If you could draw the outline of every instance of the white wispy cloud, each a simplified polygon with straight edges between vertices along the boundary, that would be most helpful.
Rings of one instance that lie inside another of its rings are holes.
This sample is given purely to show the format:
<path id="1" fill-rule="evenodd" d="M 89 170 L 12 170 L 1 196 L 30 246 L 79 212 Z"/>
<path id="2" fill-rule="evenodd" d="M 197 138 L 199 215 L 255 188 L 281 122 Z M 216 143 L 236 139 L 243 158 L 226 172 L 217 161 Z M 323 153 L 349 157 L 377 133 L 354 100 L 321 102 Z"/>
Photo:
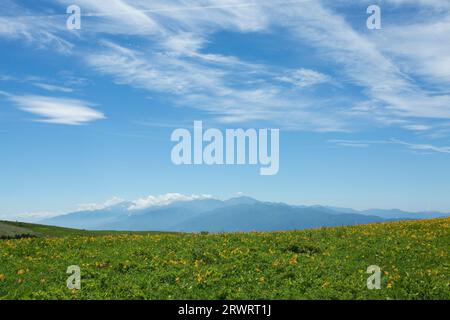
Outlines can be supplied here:
<path id="1" fill-rule="evenodd" d="M 357 142 L 353 141 L 341 140 L 330 140 L 330 142 L 332 142 L 338 145 L 339 146 L 347 147 L 360 148 L 365 148 L 369 147 L 369 144 L 365 143 Z"/>
<path id="2" fill-rule="evenodd" d="M 9 1 L 3 2 L 0 5 L 0 11 L 3 15 L 0 15 L 0 37 L 8 39 L 16 39 L 23 40 L 25 43 L 36 46 L 38 48 L 48 48 L 56 50 L 60 53 L 66 54 L 70 53 L 74 45 L 65 37 L 60 34 L 61 32 L 66 31 L 64 21 L 64 17 L 55 18 L 35 17 L 24 14 L 25 10 L 22 8 Z"/>
<path id="3" fill-rule="evenodd" d="M 8 82 L 12 82 L 20 84 L 27 84 L 49 91 L 53 92 L 57 92 L 70 93 L 75 91 L 75 88 L 78 88 L 86 84 L 88 81 L 87 79 L 80 77 L 73 76 L 70 72 L 64 71 L 59 73 L 56 77 L 54 76 L 51 78 L 43 76 L 27 75 L 20 75 L 0 74 L 0 81 Z"/>
<path id="4" fill-rule="evenodd" d="M 132 205 L 129 208 L 129 210 L 137 210 L 144 209 L 152 207 L 168 205 L 175 202 L 184 201 L 192 201 L 194 200 L 209 199 L 213 197 L 210 195 L 185 195 L 177 193 L 166 193 L 168 194 L 153 196 L 155 195 L 149 195 L 149 196 L 132 201 Z"/>
<path id="5" fill-rule="evenodd" d="M 165 53 L 149 51 L 145 54 L 109 41 L 102 41 L 103 51 L 86 56 L 86 62 L 96 70 L 103 74 L 113 76 L 117 84 L 129 85 L 150 91 L 168 93 L 174 96 L 174 102 L 179 106 L 199 109 L 215 116 L 216 120 L 223 123 L 261 121 L 268 121 L 286 127 L 293 127 L 321 131 L 342 131 L 343 125 L 339 122 L 338 117 L 333 118 L 330 114 L 339 110 L 331 111 L 327 114 L 318 112 L 323 104 L 318 98 L 310 96 L 301 96 L 301 92 L 292 92 L 275 85 L 268 81 L 262 81 L 254 85 L 254 76 L 277 78 L 279 74 L 261 66 L 232 57 L 218 55 L 208 56 L 199 53 L 193 54 L 192 50 L 199 44 L 181 47 L 180 51 Z M 314 82 L 318 82 L 318 77 L 322 79 L 317 72 Z M 313 77 L 313 70 L 308 70 L 309 76 Z M 310 86 L 314 80 L 309 79 Z M 188 57 L 184 56 L 187 51 Z"/>
<path id="6" fill-rule="evenodd" d="M 278 77 L 293 74 L 284 70 L 270 70 L 271 66 L 262 66 L 230 56 L 201 52 L 215 31 L 226 30 L 241 32 L 267 31 L 270 23 L 267 9 L 258 1 L 225 1 L 221 0 L 209 1 L 157 1 L 153 2 L 117 0 L 107 7 L 100 1 L 81 1 L 79 4 L 90 17 L 82 29 L 93 35 L 123 33 L 136 36 L 145 36 L 147 41 L 137 49 L 128 48 L 119 42 L 100 40 L 100 48 L 83 55 L 87 63 L 100 73 L 111 76 L 116 83 L 172 95 L 174 103 L 180 106 L 200 109 L 215 117 L 217 121 L 227 123 L 235 122 L 264 121 L 288 128 L 301 127 L 305 130 L 328 131 L 342 131 L 344 126 L 338 116 L 334 117 L 330 113 L 338 113 L 337 107 L 333 112 L 325 113 L 318 111 L 324 104 L 313 97 L 301 97 L 299 93 L 285 92 L 283 88 L 275 84 Z M 311 86 L 325 80 L 320 73 L 304 69 L 294 74 L 298 86 Z M 70 1 L 59 1 L 66 5 Z"/>
<path id="7" fill-rule="evenodd" d="M 76 99 L 30 95 L 21 95 L 23 96 L 7 94 L 7 98 L 11 101 L 21 110 L 39 116 L 39 118 L 35 121 L 55 124 L 76 125 L 82 125 L 97 120 L 106 119 L 105 115 L 101 112 L 91 108 L 91 103 L 81 100 Z"/>
<path id="8" fill-rule="evenodd" d="M 78 207 L 78 211 L 91 211 L 100 210 L 123 203 L 125 200 L 121 198 L 117 197 L 112 197 L 112 198 L 105 201 L 101 203 L 95 203 L 79 204 Z"/>
<path id="9" fill-rule="evenodd" d="M 450 5 L 449 1 L 445 0 L 386 0 L 386 2 L 390 4 L 401 5 L 418 5 L 428 7 L 432 7 L 442 9 L 449 9 Z M 369 2 L 368 0 L 365 1 Z"/>
<path id="10" fill-rule="evenodd" d="M 328 76 L 319 72 L 313 70 L 302 68 L 303 69 L 296 70 L 289 73 L 278 78 L 278 80 L 290 83 L 300 88 L 303 88 L 327 82 L 330 80 Z"/>
<path id="11" fill-rule="evenodd" d="M 389 141 L 392 143 L 403 145 L 407 147 L 412 150 L 421 151 L 431 151 L 437 153 L 450 153 L 450 147 L 444 146 L 437 146 L 429 144 L 425 144 L 411 143 L 400 140 L 394 139 L 393 139 Z"/>
<path id="12" fill-rule="evenodd" d="M 424 143 L 413 143 L 393 138 L 388 140 L 356 140 L 336 139 L 332 139 L 327 141 L 340 146 L 347 147 L 368 147 L 371 145 L 393 144 L 405 146 L 408 149 L 416 151 L 427 151 L 435 153 L 443 153 L 447 154 L 450 153 L 450 147 L 446 146 L 438 146 L 430 144 Z"/>
<path id="13" fill-rule="evenodd" d="M 26 212 L 20 213 L 14 216 L 15 219 L 22 221 L 26 221 L 35 222 L 44 219 L 54 217 L 60 214 L 60 213 L 59 213 L 43 211 L 41 212 Z"/>
<path id="14" fill-rule="evenodd" d="M 190 1 L 174 0 L 170 1 L 156 0 L 152 1 L 138 0 L 131 1 L 121 0 L 109 1 L 107 6 L 102 0 L 81 0 L 76 3 L 81 7 L 92 17 L 97 18 L 94 22 L 87 21 L 87 28 L 95 32 L 115 34 L 151 35 L 166 36 L 178 31 L 189 30 L 196 32 L 211 32 L 215 29 L 232 29 L 242 31 L 255 31 L 262 30 L 266 25 L 267 21 L 256 0 L 248 0 L 244 2 L 236 0 L 222 0 Z M 57 0 L 62 4 L 67 5 L 72 4 L 71 0 Z"/>
<path id="15" fill-rule="evenodd" d="M 321 5 L 319 1 L 307 3 L 289 8 L 289 13 L 286 9 L 274 10 L 274 14 L 287 16 L 285 24 L 295 32 L 299 39 L 310 42 L 313 46 L 320 50 L 323 56 L 335 62 L 344 73 L 348 80 L 366 89 L 366 94 L 372 99 L 382 103 L 385 113 L 393 116 L 402 117 L 450 118 L 450 95 L 432 95 L 412 81 L 399 64 L 381 51 L 378 46 L 371 41 L 368 35 L 358 32 L 339 15 Z M 392 46 L 392 42 L 384 42 L 378 45 L 385 47 Z M 412 32 L 409 37 L 413 39 L 416 35 Z"/>
<path id="16" fill-rule="evenodd" d="M 123 199 L 118 197 L 114 197 L 103 202 L 97 203 L 79 204 L 77 207 L 77 211 L 93 211 L 106 209 L 123 203 L 123 207 L 131 211 L 146 209 L 152 207 L 163 206 L 168 205 L 175 202 L 185 201 L 189 201 L 207 199 L 211 199 L 213 196 L 204 194 L 198 195 L 194 194 L 190 195 L 186 195 L 178 193 L 167 193 L 160 195 L 149 195 L 145 197 L 136 199 L 131 201 L 127 201 Z"/>
<path id="17" fill-rule="evenodd" d="M 240 59 L 221 56 L 215 57 L 233 63 L 219 67 L 206 65 L 201 50 L 211 31 L 204 31 L 206 24 L 210 29 L 221 28 L 237 28 L 237 23 L 232 21 L 237 8 L 219 10 L 222 20 L 208 20 L 201 15 L 206 11 L 213 18 L 217 10 L 197 10 L 194 17 L 191 10 L 161 11 L 156 15 L 168 19 L 178 28 L 176 32 L 165 28 L 164 20 L 155 18 L 164 34 L 164 41 L 153 39 L 157 43 L 143 56 L 139 53 L 116 48 L 111 43 L 109 52 L 90 56 L 87 61 L 99 71 L 116 77 L 116 81 L 150 90 L 160 90 L 183 95 L 183 103 L 218 115 L 217 119 L 226 123 L 268 120 L 289 128 L 289 120 L 297 121 L 299 127 L 304 125 L 306 129 L 336 130 L 344 128 L 345 115 L 351 118 L 351 114 L 329 111 L 336 110 L 336 102 L 328 101 L 328 108 L 321 107 L 319 102 L 298 94 L 289 96 L 284 89 L 269 79 L 246 89 L 245 82 L 258 76 L 264 78 L 272 71 L 267 68 L 258 73 L 249 63 L 239 70 L 239 79 L 230 80 Z M 324 58 L 333 61 L 342 71 L 348 82 L 365 88 L 365 93 L 373 102 L 380 120 L 393 119 L 391 125 L 410 117 L 446 119 L 450 117 L 450 96 L 431 94 L 422 88 L 405 73 L 406 69 L 378 47 L 394 47 L 395 40 L 387 40 L 380 44 L 373 43 L 368 35 L 358 32 L 339 15 L 328 9 L 318 1 L 305 1 L 288 7 L 261 2 L 250 8 L 250 17 L 259 12 L 265 19 L 257 26 L 261 31 L 270 24 L 280 25 L 291 31 L 300 41 L 308 43 L 319 50 Z M 329 81 L 328 77 L 314 70 L 300 69 L 281 73 L 275 79 L 294 84 L 301 88 Z M 372 113 L 365 113 L 367 120 L 372 121 Z M 151 10 L 140 2 L 136 7 Z M 411 36 L 399 43 L 415 40 Z M 179 30 L 191 30 L 187 35 Z M 158 46 L 168 50 L 159 52 Z M 233 84 L 242 84 L 238 90 Z M 240 30 L 248 31 L 253 28 L 244 29 L 241 25 Z M 172 6 L 180 5 L 175 1 Z"/>
<path id="18" fill-rule="evenodd" d="M 450 84 L 450 57 L 448 53 L 450 50 L 450 43 L 449 39 L 450 29 L 450 13 L 443 15 L 433 15 L 418 22 L 412 22 L 402 23 L 395 25 L 392 23 L 386 26 L 386 32 L 379 33 L 375 39 L 378 43 L 378 47 L 383 51 L 391 55 L 408 74 L 418 76 L 431 83 L 435 87 L 439 87 L 443 86 L 447 91 Z"/>
<path id="19" fill-rule="evenodd" d="M 75 91 L 71 88 L 69 88 L 61 86 L 44 83 L 34 83 L 33 85 L 42 89 L 53 92 L 60 92 L 69 93 Z"/>
<path id="20" fill-rule="evenodd" d="M 407 124 L 409 125 L 404 125 L 402 128 L 413 131 L 417 131 L 421 132 L 423 131 L 427 131 L 431 129 L 431 127 L 427 125 L 417 124 Z"/>

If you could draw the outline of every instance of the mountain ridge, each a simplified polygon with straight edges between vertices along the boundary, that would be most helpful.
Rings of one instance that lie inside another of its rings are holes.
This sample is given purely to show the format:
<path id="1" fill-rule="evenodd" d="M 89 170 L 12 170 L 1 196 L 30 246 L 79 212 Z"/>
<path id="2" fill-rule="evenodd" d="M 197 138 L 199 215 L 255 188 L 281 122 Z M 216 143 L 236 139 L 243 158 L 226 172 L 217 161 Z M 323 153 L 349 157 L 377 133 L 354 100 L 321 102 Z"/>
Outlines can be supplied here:
<path id="1" fill-rule="evenodd" d="M 299 206 L 273 202 L 263 202 L 247 196 L 243 196 L 222 200 L 211 198 L 175 201 L 167 204 L 150 206 L 151 207 L 131 210 L 133 203 L 125 201 L 103 208 L 88 210 L 83 210 L 41 220 L 40 223 L 64 227 L 92 230 L 166 231 L 199 232 L 201 231 L 218 232 L 245 231 L 282 231 L 333 226 L 352 225 L 393 220 L 406 220 L 445 217 L 450 214 L 433 212 L 429 213 L 409 213 L 399 210 L 392 210 L 374 209 L 359 211 L 352 209 L 317 205 L 311 206 Z"/>

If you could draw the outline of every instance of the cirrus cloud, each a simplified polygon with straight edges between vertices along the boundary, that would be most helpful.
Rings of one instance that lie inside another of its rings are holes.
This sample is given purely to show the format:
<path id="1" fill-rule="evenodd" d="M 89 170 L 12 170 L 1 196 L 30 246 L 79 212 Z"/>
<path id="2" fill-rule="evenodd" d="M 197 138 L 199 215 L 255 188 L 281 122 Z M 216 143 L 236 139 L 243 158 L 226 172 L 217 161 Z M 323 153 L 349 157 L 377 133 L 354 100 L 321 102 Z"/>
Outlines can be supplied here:
<path id="1" fill-rule="evenodd" d="M 101 112 L 91 108 L 92 104 L 86 101 L 76 99 L 52 97 L 33 95 L 24 95 L 20 96 L 14 95 L 8 95 L 8 97 L 20 110 L 40 116 L 36 121 L 55 124 L 76 125 L 80 125 L 97 120 L 106 119 L 105 115 Z"/>
<path id="2" fill-rule="evenodd" d="M 167 193 L 167 194 L 156 196 L 150 195 L 146 197 L 138 199 L 133 201 L 131 207 L 130 205 L 129 210 L 136 210 L 145 209 L 150 207 L 168 205 L 175 202 L 184 201 L 191 201 L 195 200 L 208 199 L 213 197 L 210 195 L 185 195 L 177 193 Z"/>

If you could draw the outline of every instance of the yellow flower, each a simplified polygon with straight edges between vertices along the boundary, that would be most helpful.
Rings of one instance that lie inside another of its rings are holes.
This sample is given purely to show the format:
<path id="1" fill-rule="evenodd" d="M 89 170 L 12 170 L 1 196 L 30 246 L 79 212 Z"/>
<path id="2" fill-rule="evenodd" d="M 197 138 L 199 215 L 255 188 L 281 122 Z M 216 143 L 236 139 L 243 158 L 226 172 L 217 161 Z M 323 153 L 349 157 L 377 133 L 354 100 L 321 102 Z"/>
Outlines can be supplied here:
<path id="1" fill-rule="evenodd" d="M 0 274 L 0 281 L 4 280 L 6 278 L 4 274 Z"/>
<path id="2" fill-rule="evenodd" d="M 26 270 L 22 269 L 21 269 L 17 271 L 17 275 L 22 275 L 26 273 Z"/>
<path id="3" fill-rule="evenodd" d="M 293 255 L 292 257 L 289 261 L 290 264 L 293 265 L 297 264 L 299 262 L 297 261 L 298 255 L 294 254 L 296 255 Z"/>

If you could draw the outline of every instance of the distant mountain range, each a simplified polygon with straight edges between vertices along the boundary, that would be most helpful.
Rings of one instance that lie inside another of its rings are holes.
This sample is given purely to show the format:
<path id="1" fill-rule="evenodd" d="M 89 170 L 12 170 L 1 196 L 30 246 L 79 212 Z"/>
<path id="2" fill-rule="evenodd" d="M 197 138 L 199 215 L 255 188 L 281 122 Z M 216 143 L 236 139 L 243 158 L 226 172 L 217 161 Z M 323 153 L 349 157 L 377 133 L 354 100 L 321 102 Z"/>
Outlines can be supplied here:
<path id="1" fill-rule="evenodd" d="M 39 222 L 50 225 L 91 230 L 168 231 L 193 232 L 207 231 L 212 232 L 260 231 L 273 231 L 294 230 L 332 226 L 354 225 L 395 220 L 422 219 L 444 217 L 450 214 L 433 212 L 425 213 L 409 213 L 398 210 L 385 210 L 375 209 L 363 211 L 341 208 L 321 206 L 295 206 L 282 203 L 274 203 L 264 202 L 248 197 L 238 197 L 227 200 L 207 199 L 184 201 L 177 201 L 169 204 L 150 207 L 145 209 L 131 210 L 132 203 L 125 201 L 103 209 L 75 212 L 46 219 Z"/>

